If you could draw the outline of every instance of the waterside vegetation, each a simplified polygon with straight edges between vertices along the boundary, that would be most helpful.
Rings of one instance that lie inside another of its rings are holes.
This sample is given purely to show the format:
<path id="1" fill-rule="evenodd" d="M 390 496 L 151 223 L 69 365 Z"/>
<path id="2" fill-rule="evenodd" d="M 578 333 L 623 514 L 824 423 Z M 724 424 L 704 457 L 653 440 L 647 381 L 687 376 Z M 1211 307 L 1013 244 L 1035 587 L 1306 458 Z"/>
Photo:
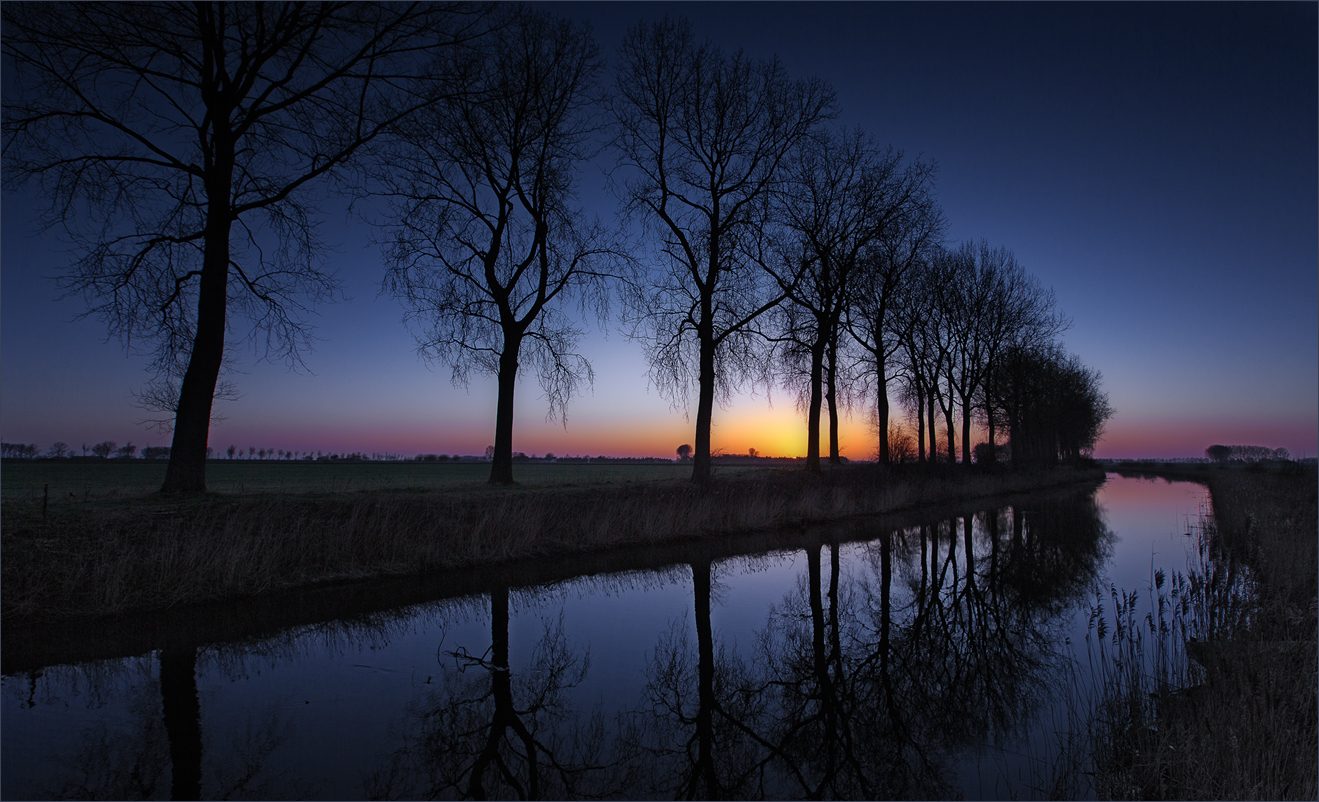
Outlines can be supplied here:
<path id="1" fill-rule="evenodd" d="M 1315 799 L 1319 794 L 1319 618 L 1317 482 L 1314 467 L 1281 462 L 1246 465 L 1125 465 L 1119 472 L 1201 482 L 1209 486 L 1213 510 L 1204 510 L 1189 534 L 1199 538 L 1198 557 L 1185 573 L 1155 574 L 1148 594 L 1113 589 L 1111 598 L 1097 598 L 1093 609 L 1089 656 L 1101 669 L 1095 695 L 1074 707 L 1065 759 L 1057 768 L 1051 792 L 1065 797 L 1088 793 L 1112 799 Z M 1075 770 L 1089 763 L 1093 771 Z"/>
<path id="2" fill-rule="evenodd" d="M 971 470 L 942 467 L 852 465 L 814 476 L 795 470 L 755 469 L 729 470 L 707 489 L 677 478 L 500 488 L 469 484 L 444 490 L 399 489 L 346 492 L 255 492 L 207 496 L 181 502 L 147 494 L 43 509 L 42 500 L 7 501 L 3 508 L 3 620 L 6 625 L 120 614 L 243 597 L 309 586 L 590 552 L 887 512 L 1101 479 L 1100 469 L 1065 467 L 1044 471 Z"/>

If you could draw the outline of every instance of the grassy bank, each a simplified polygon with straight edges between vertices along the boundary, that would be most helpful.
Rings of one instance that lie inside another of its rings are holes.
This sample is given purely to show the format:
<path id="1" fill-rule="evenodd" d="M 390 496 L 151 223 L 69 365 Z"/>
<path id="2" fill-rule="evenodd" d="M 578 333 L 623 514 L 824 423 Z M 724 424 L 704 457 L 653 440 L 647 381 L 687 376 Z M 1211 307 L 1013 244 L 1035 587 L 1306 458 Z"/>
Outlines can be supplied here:
<path id="1" fill-rule="evenodd" d="M 1199 558 L 1184 574 L 1157 575 L 1147 602 L 1141 594 L 1115 594 L 1111 601 L 1097 600 L 1103 608 L 1090 650 L 1102 673 L 1101 691 L 1088 712 L 1073 725 L 1073 735 L 1090 733 L 1077 742 L 1095 769 L 1093 791 L 1102 799 L 1315 799 L 1319 793 L 1319 584 L 1317 489 L 1315 471 L 1261 467 L 1203 468 L 1194 471 L 1210 488 L 1213 510 L 1203 512 L 1198 528 Z M 1175 478 L 1189 478 L 1180 467 Z"/>
<path id="2" fill-rule="evenodd" d="M 377 490 L 352 492 L 215 494 L 182 503 L 151 496 L 109 499 L 42 510 L 38 500 L 4 504 L 0 587 L 4 624 L 23 624 L 167 608 L 345 580 L 404 575 L 547 556 L 592 552 L 624 545 L 649 544 L 899 510 L 957 500 L 986 497 L 1103 478 L 1101 470 L 1064 468 L 1040 473 L 933 471 L 891 472 L 871 466 L 850 466 L 816 478 L 794 470 L 750 470 L 728 474 L 704 491 L 681 479 L 585 484 L 526 485 L 509 488 L 467 486 L 444 490 Z"/>

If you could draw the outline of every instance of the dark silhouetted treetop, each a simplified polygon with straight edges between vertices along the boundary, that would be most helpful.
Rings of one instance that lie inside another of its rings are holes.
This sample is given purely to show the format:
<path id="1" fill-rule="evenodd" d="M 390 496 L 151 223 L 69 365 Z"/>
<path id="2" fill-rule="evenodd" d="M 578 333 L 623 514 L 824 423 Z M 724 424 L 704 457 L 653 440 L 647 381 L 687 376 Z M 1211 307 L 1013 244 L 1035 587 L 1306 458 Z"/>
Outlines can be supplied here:
<path id="1" fill-rule="evenodd" d="M 588 28 L 538 12 L 509 6 L 498 14 L 499 27 L 479 46 L 440 57 L 414 91 L 435 98 L 423 111 L 395 127 L 383 153 L 389 167 L 378 182 L 388 202 L 385 287 L 403 301 L 422 355 L 450 366 L 455 384 L 466 384 L 472 370 L 496 375 L 499 386 L 490 482 L 511 483 L 513 404 L 516 377 L 525 364 L 535 372 L 549 403 L 549 415 L 565 418 L 566 405 L 580 384 L 593 378 L 590 363 L 574 351 L 581 333 L 571 307 L 605 316 L 608 288 L 618 250 L 601 224 L 584 220 L 571 203 L 579 163 L 593 155 L 596 77 L 602 66 Z"/>
<path id="2" fill-rule="evenodd" d="M 839 358 L 846 312 L 851 303 L 854 281 L 862 269 L 867 253 L 886 236 L 896 235 L 899 222 L 911 213 L 909 206 L 925 199 L 930 168 L 920 163 L 904 167 L 902 154 L 890 147 L 884 149 L 858 129 L 833 134 L 824 132 L 802 140 L 788 161 L 783 191 L 777 195 L 777 213 L 790 234 L 788 250 L 768 265 L 789 301 L 782 309 L 779 339 L 790 344 L 784 353 L 789 385 L 798 388 L 799 406 L 808 411 L 807 471 L 820 471 L 819 426 L 822 400 L 830 403 L 830 461 L 839 462 L 838 431 Z"/>
<path id="3" fill-rule="evenodd" d="M 5 3 L 3 53 L 14 91 L 6 93 L 3 125 L 7 183 L 37 182 L 49 203 L 45 224 L 61 227 L 77 255 L 59 282 L 129 347 L 146 349 L 159 376 L 178 385 L 173 446 L 163 491 L 204 491 L 205 451 L 214 394 L 231 332 L 247 337 L 262 356 L 297 364 L 310 336 L 305 322 L 311 305 L 332 299 L 338 285 L 319 263 L 314 189 L 349 166 L 364 145 L 422 102 L 406 94 L 403 80 L 436 48 L 461 45 L 481 31 L 483 11 L 460 5 L 349 3 Z"/>
<path id="4" fill-rule="evenodd" d="M 626 299 L 634 334 L 646 343 L 653 381 L 675 405 L 685 407 L 693 383 L 698 393 L 693 480 L 704 483 L 710 480 L 710 428 L 715 395 L 725 398 L 747 378 L 764 377 L 767 362 L 757 354 L 758 340 L 751 328 L 757 318 L 778 303 L 783 293 L 762 268 L 763 240 L 771 224 L 768 197 L 784 178 L 783 163 L 794 146 L 833 114 L 834 92 L 819 80 L 791 80 L 778 60 L 753 60 L 740 51 L 730 55 L 694 39 L 688 21 L 669 19 L 631 28 L 617 54 L 616 91 L 611 103 L 619 165 L 617 187 L 629 211 L 654 237 L 653 267 L 644 280 L 632 285 Z"/>

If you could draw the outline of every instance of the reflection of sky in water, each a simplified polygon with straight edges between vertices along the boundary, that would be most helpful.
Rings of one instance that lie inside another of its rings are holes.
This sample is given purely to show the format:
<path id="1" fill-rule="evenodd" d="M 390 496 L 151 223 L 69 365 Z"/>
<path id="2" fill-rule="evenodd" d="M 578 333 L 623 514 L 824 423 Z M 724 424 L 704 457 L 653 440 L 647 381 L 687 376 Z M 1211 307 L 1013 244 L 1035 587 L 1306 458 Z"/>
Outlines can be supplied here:
<path id="1" fill-rule="evenodd" d="M 1194 542 L 1184 536 L 1198 520 L 1202 508 L 1208 510 L 1208 490 L 1202 485 L 1186 482 L 1169 482 L 1159 479 L 1111 479 L 1099 492 L 1098 499 L 1109 527 L 1117 536 L 1119 545 L 1110 561 L 1106 572 L 1112 584 L 1129 589 L 1147 587 L 1152 580 L 1153 567 L 1163 566 L 1166 571 L 1186 571 L 1188 550 Z"/>
<path id="2" fill-rule="evenodd" d="M 308 632 L 257 645 L 258 654 L 204 648 L 197 664 L 203 734 L 203 793 L 255 797 L 360 798 L 364 774 L 385 761 L 398 742 L 398 726 L 410 704 L 424 700 L 441 672 L 437 659 L 454 666 L 453 650 L 483 655 L 491 644 L 489 603 L 486 597 L 424 605 L 413 616 L 379 630 Z M 38 681 L 34 708 L 26 707 L 30 688 L 26 678 L 4 677 L 3 797 L 14 798 L 75 790 L 84 771 L 90 788 L 133 765 L 156 769 L 155 796 L 169 797 L 169 760 L 153 657 L 115 662 L 85 673 L 67 667 L 48 670 Z M 695 642 L 691 568 L 680 565 L 665 570 L 576 579 L 534 591 L 510 592 L 510 660 L 515 676 L 529 660 L 534 645 L 561 616 L 569 646 L 589 653 L 590 671 L 570 698 L 578 711 L 637 708 L 647 659 L 675 620 Z M 1167 570 L 1185 570 L 1187 517 L 1193 522 L 1208 495 L 1201 486 L 1114 478 L 1098 493 L 1106 524 L 1116 536 L 1112 558 L 1100 574 L 1123 588 L 1145 590 L 1151 574 L 1151 556 Z M 805 553 L 799 550 L 725 560 L 714 565 L 711 619 L 717 643 L 750 662 L 772 606 L 779 608 L 808 573 Z M 1029 772 L 1031 746 L 1027 735 L 984 750 L 955 770 L 968 797 L 1012 793 L 999 778 Z M 879 549 L 855 542 L 841 547 L 843 579 L 877 575 Z M 917 557 L 894 553 L 894 619 L 912 598 L 906 583 Z M 1085 609 L 1058 625 L 1075 639 L 1085 637 Z M 266 763 L 245 786 L 237 787 L 246 765 Z M 828 592 L 830 561 L 827 547 L 821 555 L 824 593 Z M 977 561 L 984 542 L 977 522 Z"/>

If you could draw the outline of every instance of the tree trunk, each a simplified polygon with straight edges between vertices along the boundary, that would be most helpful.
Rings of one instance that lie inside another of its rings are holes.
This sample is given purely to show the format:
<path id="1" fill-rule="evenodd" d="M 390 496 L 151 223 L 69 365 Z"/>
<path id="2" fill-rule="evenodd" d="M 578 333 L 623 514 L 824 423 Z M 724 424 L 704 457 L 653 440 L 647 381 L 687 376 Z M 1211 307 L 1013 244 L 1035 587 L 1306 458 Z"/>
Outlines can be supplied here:
<path id="1" fill-rule="evenodd" d="M 223 180 L 208 183 L 207 189 L 210 199 L 204 243 L 203 265 L 199 283 L 197 306 L 197 321 L 192 350 L 179 392 L 171 451 L 162 493 L 205 493 L 206 450 L 215 391 L 224 356 L 231 215 L 229 204 L 230 181 L 228 170 L 224 169 Z"/>
<path id="2" fill-rule="evenodd" d="M 169 646 L 158 652 L 160 690 L 162 701 L 163 721 L 169 744 L 172 779 L 171 800 L 201 800 L 201 773 L 202 739 L 200 719 L 200 707 L 196 679 L 196 648 L 192 646 L 179 647 Z"/>
<path id="3" fill-rule="evenodd" d="M 713 716 L 716 704 L 714 689 L 715 665 L 711 620 L 711 564 L 707 562 L 690 564 L 693 575 L 695 619 L 698 638 L 698 706 L 696 720 L 697 757 L 692 786 L 692 791 L 704 791 L 688 798 L 724 799 L 715 769 L 714 744 L 715 733 Z"/>
<path id="4" fill-rule="evenodd" d="M 887 391 L 886 366 L 882 352 L 877 355 L 876 365 L 877 411 L 880 431 L 879 444 L 879 462 L 885 465 L 890 464 L 891 460 L 889 437 L 889 416 L 890 412 Z"/>
<path id="5" fill-rule="evenodd" d="M 964 464 L 969 465 L 972 463 L 970 439 L 971 415 L 970 403 L 969 399 L 963 400 L 962 417 L 962 460 Z"/>
<path id="6" fill-rule="evenodd" d="M 950 394 L 948 406 L 943 409 L 948 440 L 948 461 L 952 464 L 956 464 L 957 460 L 956 445 L 955 428 L 953 416 L 953 402 Z"/>
<path id="7" fill-rule="evenodd" d="M 481 752 L 473 764 L 468 786 L 468 794 L 475 799 L 487 799 L 483 781 L 485 772 L 491 763 L 499 761 L 499 745 L 511 723 L 516 717 L 511 688 L 511 672 L 509 660 L 509 594 L 507 586 L 491 590 L 491 692 L 495 705 L 490 728 Z M 534 764 L 535 754 L 528 753 L 528 762 Z"/>
<path id="8" fill-rule="evenodd" d="M 925 418 L 923 411 L 925 407 L 925 391 L 919 379 L 915 381 L 917 398 L 916 408 L 917 430 L 918 454 L 918 460 L 921 464 L 926 462 L 926 448 L 925 433 L 926 429 Z"/>
<path id="9" fill-rule="evenodd" d="M 708 318 L 705 326 L 698 334 L 700 351 L 699 366 L 698 408 L 697 412 L 692 481 L 702 485 L 708 485 L 712 479 L 711 433 L 715 386 L 715 345 Z"/>
<path id="10" fill-rule="evenodd" d="M 927 408 L 929 436 L 929 458 L 932 463 L 937 461 L 938 450 L 935 405 L 936 401 L 935 397 L 937 392 L 937 378 L 934 383 L 927 387 Z"/>
<path id="11" fill-rule="evenodd" d="M 817 340 L 811 347 L 810 382 L 810 397 L 808 411 L 808 439 L 806 471 L 817 474 L 821 472 L 820 455 L 820 438 L 819 434 L 822 400 L 823 364 L 823 344 Z"/>
<path id="12" fill-rule="evenodd" d="M 830 416 L 829 433 L 829 460 L 832 465 L 841 465 L 839 446 L 838 421 L 837 386 L 837 368 L 836 335 L 831 336 L 826 346 L 826 399 Z"/>
<path id="13" fill-rule="evenodd" d="M 506 331 L 504 337 L 504 349 L 500 356 L 494 452 L 489 483 L 507 485 L 514 484 L 512 469 L 512 436 L 514 413 L 514 395 L 518 366 L 518 354 L 520 346 L 520 337 Z"/>

